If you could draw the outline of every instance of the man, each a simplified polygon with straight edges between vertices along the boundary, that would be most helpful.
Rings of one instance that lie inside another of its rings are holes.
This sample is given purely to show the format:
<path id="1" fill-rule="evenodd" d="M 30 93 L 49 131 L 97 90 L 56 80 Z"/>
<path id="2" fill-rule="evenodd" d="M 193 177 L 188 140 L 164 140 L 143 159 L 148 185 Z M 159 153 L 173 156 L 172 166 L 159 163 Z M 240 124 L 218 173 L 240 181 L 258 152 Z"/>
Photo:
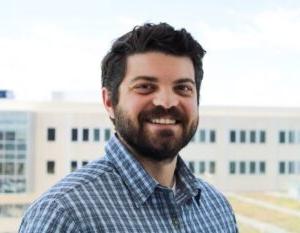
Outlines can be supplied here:
<path id="1" fill-rule="evenodd" d="M 29 208 L 21 224 L 20 232 L 160 232 L 165 233 L 172 232 L 237 233 L 235 218 L 231 208 L 224 196 L 204 181 L 195 178 L 177 153 L 186 146 L 195 133 L 198 123 L 199 91 L 203 75 L 202 60 L 205 52 L 186 30 L 176 30 L 166 23 L 155 24 L 147 24 L 135 28 L 115 41 L 111 49 L 102 62 L 102 95 L 105 108 L 114 124 L 116 133 L 106 145 L 104 159 L 93 162 L 63 179 Z"/>

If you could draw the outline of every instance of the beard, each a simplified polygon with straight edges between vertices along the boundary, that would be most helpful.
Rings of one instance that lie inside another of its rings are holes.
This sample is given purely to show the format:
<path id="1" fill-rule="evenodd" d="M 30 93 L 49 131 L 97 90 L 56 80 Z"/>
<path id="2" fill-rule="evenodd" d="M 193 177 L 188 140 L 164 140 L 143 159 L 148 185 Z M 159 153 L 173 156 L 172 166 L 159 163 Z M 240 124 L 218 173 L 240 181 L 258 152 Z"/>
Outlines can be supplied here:
<path id="1" fill-rule="evenodd" d="M 168 109 L 158 106 L 150 110 L 145 110 L 140 112 L 136 120 L 131 119 L 119 106 L 115 106 L 115 117 L 114 122 L 116 131 L 129 146 L 140 156 L 156 161 L 173 160 L 181 149 L 187 145 L 195 133 L 198 125 L 198 116 L 190 122 L 185 114 L 180 111 L 175 107 Z M 172 128 L 168 129 L 158 129 L 153 132 L 148 129 L 146 125 L 150 123 L 150 119 L 156 119 L 166 117 L 166 116 L 176 120 L 176 127 L 181 126 L 181 133 L 175 132 Z"/>

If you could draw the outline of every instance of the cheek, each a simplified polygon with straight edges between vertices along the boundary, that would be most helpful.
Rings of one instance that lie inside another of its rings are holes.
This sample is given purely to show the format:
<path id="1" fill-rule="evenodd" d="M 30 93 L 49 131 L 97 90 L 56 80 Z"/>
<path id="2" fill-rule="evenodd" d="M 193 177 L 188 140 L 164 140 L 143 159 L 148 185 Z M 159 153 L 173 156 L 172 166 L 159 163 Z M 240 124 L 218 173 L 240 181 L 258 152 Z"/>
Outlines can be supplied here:
<path id="1" fill-rule="evenodd" d="M 133 120 L 137 120 L 139 113 L 145 109 L 145 105 L 139 100 L 141 99 L 135 98 L 130 98 L 126 97 L 128 98 L 123 98 L 121 102 L 119 102 L 119 106 L 121 107 L 123 111 L 129 118 Z"/>
<path id="2" fill-rule="evenodd" d="M 199 115 L 198 114 L 199 109 L 197 103 L 198 102 L 187 102 L 185 105 L 185 111 L 189 116 L 193 118 Z"/>

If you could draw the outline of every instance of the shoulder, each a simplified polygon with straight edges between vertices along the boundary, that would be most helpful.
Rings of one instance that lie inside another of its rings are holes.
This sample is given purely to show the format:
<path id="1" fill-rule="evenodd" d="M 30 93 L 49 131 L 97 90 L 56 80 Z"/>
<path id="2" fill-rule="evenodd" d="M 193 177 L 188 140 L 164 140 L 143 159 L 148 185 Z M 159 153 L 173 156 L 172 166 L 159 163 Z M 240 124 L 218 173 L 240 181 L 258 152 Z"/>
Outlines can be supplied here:
<path id="1" fill-rule="evenodd" d="M 48 190 L 44 195 L 42 195 L 40 199 L 44 199 L 45 200 L 50 199 L 54 199 L 58 201 L 63 198 L 63 199 L 75 192 L 76 190 L 93 188 L 93 186 L 98 186 L 105 185 L 105 180 L 106 182 L 105 176 L 109 176 L 113 174 L 113 167 L 108 161 L 104 160 L 95 160 L 83 167 L 71 173 L 65 177 L 55 185 Z"/>
<path id="2" fill-rule="evenodd" d="M 68 222 L 68 227 L 76 226 L 78 221 L 78 217 L 83 206 L 89 208 L 95 200 L 95 196 L 101 199 L 101 192 L 105 187 L 107 188 L 109 180 L 116 179 L 117 176 L 114 171 L 112 164 L 105 160 L 97 160 L 88 164 L 82 168 L 71 173 L 64 178 L 45 193 L 29 207 L 24 216 L 20 229 L 31 229 L 30 226 L 41 225 L 41 227 L 48 225 L 52 225 L 58 228 Z M 28 231 L 19 231 L 23 233 Z"/>
<path id="3" fill-rule="evenodd" d="M 209 211 L 217 212 L 219 216 L 227 216 L 231 218 L 235 221 L 234 213 L 232 208 L 229 202 L 222 192 L 221 192 L 212 185 L 200 179 L 196 179 L 198 180 L 198 184 L 201 191 L 200 196 L 200 202 L 202 206 L 203 207 Z"/>
<path id="4" fill-rule="evenodd" d="M 57 232 L 71 232 L 75 230 L 80 226 L 76 226 L 75 222 L 72 218 L 72 216 L 68 215 L 58 202 L 54 201 L 48 202 L 50 201 L 42 200 L 37 203 L 33 205 L 28 209 L 23 218 L 18 232 L 23 233 L 29 232 L 34 233 L 41 233 L 48 232 L 46 233 Z"/>
<path id="5" fill-rule="evenodd" d="M 222 229 L 228 229 L 228 232 L 238 232 L 237 224 L 235 215 L 233 210 L 229 202 L 223 193 L 222 193 L 213 186 L 205 181 L 198 179 L 198 184 L 201 191 L 200 196 L 200 203 L 199 203 L 202 210 L 209 216 L 215 220 L 220 225 Z"/>

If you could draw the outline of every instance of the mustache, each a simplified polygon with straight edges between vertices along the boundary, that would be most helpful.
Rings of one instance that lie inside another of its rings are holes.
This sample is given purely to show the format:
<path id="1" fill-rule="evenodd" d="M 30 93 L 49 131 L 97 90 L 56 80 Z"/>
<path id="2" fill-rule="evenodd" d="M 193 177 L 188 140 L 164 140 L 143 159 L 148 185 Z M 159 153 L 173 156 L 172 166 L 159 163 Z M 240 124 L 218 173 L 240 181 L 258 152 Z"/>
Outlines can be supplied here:
<path id="1" fill-rule="evenodd" d="M 155 118 L 159 118 L 166 117 L 166 116 L 171 117 L 171 118 L 181 122 L 185 120 L 185 115 L 177 108 L 173 106 L 173 107 L 167 109 L 161 106 L 158 106 L 150 110 L 145 110 L 140 113 L 139 118 L 140 122 L 144 122 L 143 121 Z"/>

